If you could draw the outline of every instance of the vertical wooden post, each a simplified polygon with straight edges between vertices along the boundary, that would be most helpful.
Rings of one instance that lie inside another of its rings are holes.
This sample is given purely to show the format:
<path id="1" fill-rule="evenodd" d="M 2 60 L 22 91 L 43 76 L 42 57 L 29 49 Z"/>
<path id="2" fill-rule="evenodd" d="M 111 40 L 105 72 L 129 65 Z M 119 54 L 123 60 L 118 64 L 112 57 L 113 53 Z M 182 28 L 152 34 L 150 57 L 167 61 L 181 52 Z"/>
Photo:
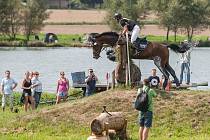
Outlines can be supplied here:
<path id="1" fill-rule="evenodd" d="M 125 77 L 126 81 L 126 86 L 129 86 L 129 82 L 128 69 L 128 64 L 126 63 L 125 73 L 126 79 Z"/>
<path id="2" fill-rule="evenodd" d="M 116 88 L 115 87 L 115 69 L 112 73 L 112 89 Z"/>
<path id="3" fill-rule="evenodd" d="M 130 60 L 129 47 L 129 43 L 128 34 L 126 31 L 126 41 L 127 45 L 126 43 L 127 47 L 127 62 L 128 62 L 126 66 L 127 66 L 127 70 L 128 70 L 126 73 L 128 72 L 128 81 L 127 85 L 128 87 L 131 83 L 131 78 L 130 65 Z"/>
<path id="4" fill-rule="evenodd" d="M 107 71 L 106 75 L 107 87 L 107 91 L 109 88 L 109 81 L 110 75 Z"/>

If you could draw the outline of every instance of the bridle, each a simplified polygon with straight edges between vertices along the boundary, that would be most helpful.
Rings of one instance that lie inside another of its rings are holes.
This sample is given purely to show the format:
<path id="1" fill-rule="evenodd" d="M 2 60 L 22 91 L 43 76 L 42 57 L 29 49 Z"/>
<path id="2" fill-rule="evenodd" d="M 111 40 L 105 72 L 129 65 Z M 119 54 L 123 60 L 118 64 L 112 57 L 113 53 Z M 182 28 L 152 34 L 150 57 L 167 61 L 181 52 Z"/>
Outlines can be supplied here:
<path id="1" fill-rule="evenodd" d="M 93 47 L 97 46 L 97 45 L 102 47 L 100 51 L 101 52 L 96 51 L 97 55 L 98 53 L 100 58 L 101 57 L 100 54 L 100 53 L 104 51 L 107 52 L 108 50 L 106 45 L 105 47 L 102 43 L 102 45 L 98 45 L 98 43 L 97 43 L 95 38 L 94 37 L 91 39 L 91 43 L 90 43 L 92 47 L 93 45 Z M 123 35 L 121 33 L 118 37 L 118 38 L 115 44 L 112 46 L 110 47 L 114 48 L 114 46 L 118 45 L 118 44 L 121 39 L 122 37 L 123 39 Z"/>

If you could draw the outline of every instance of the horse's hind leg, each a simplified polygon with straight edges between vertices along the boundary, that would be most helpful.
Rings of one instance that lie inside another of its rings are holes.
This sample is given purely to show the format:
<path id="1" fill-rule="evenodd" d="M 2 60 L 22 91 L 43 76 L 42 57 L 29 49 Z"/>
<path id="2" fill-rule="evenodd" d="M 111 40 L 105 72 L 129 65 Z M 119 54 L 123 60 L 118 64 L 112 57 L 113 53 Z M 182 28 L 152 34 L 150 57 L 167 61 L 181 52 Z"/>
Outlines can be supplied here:
<path id="1" fill-rule="evenodd" d="M 166 69 L 172 76 L 173 77 L 176 84 L 176 86 L 180 86 L 180 84 L 175 72 L 172 67 L 168 64 L 166 65 Z"/>

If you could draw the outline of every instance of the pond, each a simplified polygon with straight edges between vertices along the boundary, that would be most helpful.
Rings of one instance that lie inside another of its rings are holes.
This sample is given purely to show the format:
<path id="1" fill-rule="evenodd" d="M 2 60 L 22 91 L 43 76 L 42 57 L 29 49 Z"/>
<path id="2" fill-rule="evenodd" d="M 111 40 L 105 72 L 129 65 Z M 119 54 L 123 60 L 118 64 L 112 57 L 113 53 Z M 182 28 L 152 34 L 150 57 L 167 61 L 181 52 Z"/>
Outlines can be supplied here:
<path id="1" fill-rule="evenodd" d="M 20 85 L 26 71 L 40 71 L 40 79 L 43 84 L 43 90 L 49 92 L 56 92 L 56 84 L 59 77 L 59 71 L 65 71 L 66 75 L 69 79 L 72 85 L 71 76 L 71 72 L 84 71 L 87 73 L 89 68 L 94 68 L 95 73 L 98 77 L 100 83 L 106 83 L 106 73 L 110 73 L 115 69 L 116 63 L 109 61 L 106 57 L 105 52 L 102 53 L 102 57 L 97 60 L 92 58 L 92 49 L 84 48 L 22 48 L 18 48 L 4 47 L 0 49 L 0 58 L 1 62 L 0 71 L 0 78 L 3 78 L 5 70 L 11 70 L 11 76 L 19 83 L 17 91 L 21 91 Z M 210 72 L 210 62 L 207 60 L 210 60 L 210 49 L 206 48 L 195 48 L 191 55 L 191 82 L 199 82 L 210 81 L 210 76 L 208 75 Z M 142 79 L 148 77 L 152 68 L 155 68 L 155 66 L 151 60 L 134 60 L 134 63 L 141 68 L 142 75 Z M 170 51 L 170 64 L 175 70 L 179 79 L 180 68 L 180 64 L 176 62 L 179 60 L 179 55 Z M 209 89 L 210 87 L 203 87 L 200 89 Z M 158 70 L 158 76 L 161 76 L 161 74 Z"/>

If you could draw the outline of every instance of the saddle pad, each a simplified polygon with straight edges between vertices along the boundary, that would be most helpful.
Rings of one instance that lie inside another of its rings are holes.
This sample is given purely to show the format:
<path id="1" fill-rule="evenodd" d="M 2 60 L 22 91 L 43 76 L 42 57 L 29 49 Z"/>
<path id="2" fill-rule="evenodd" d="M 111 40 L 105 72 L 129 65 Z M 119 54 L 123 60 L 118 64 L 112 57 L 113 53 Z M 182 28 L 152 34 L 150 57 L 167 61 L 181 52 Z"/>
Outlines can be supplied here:
<path id="1" fill-rule="evenodd" d="M 134 43 L 135 48 L 138 50 L 143 50 L 147 47 L 148 43 L 148 40 L 147 42 L 146 37 L 142 38 L 137 38 L 135 42 Z"/>

